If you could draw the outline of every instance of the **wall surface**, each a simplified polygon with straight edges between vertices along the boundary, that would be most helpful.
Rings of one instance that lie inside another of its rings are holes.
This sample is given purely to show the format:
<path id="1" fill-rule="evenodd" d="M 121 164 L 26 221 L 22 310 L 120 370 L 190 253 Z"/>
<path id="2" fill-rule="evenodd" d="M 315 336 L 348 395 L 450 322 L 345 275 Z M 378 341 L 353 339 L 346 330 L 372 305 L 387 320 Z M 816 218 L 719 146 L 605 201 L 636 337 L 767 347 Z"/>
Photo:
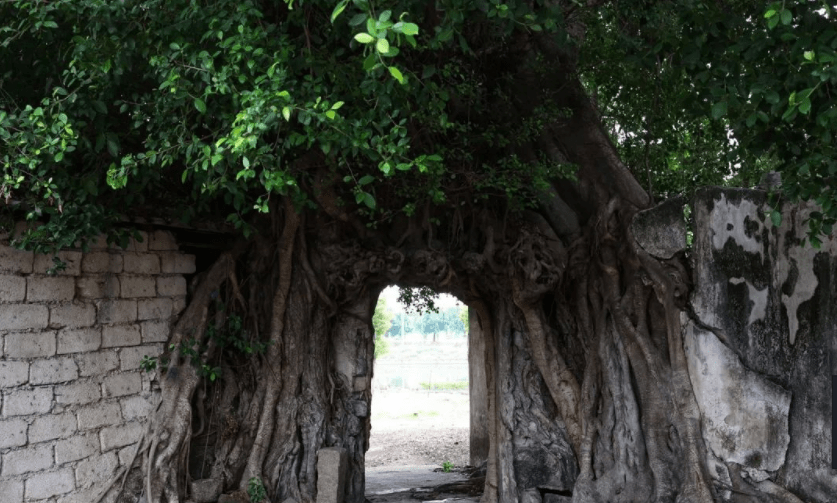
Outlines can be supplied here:
<path id="1" fill-rule="evenodd" d="M 157 402 L 156 381 L 139 367 L 144 355 L 158 356 L 169 335 L 170 324 L 185 305 L 187 285 L 184 275 L 195 272 L 195 256 L 180 253 L 173 235 L 164 231 L 142 232 L 142 242 L 132 240 L 127 249 L 109 248 L 102 238 L 87 252 L 67 250 L 57 254 L 67 267 L 53 275 L 46 273 L 54 264 L 52 257 L 20 251 L 0 243 L 0 389 L 3 398 L 0 413 L 0 500 L 4 503 L 37 502 L 52 503 L 88 503 L 94 500 L 105 485 L 132 457 L 137 443 L 144 431 L 144 421 Z"/>
<path id="2" fill-rule="evenodd" d="M 805 502 L 833 502 L 837 489 L 837 474 L 831 468 L 831 378 L 830 349 L 837 336 L 837 237 L 826 238 L 819 250 L 801 242 L 807 231 L 806 219 L 815 208 L 811 205 L 783 205 L 781 226 L 772 225 L 764 192 L 739 189 L 706 189 L 699 192 L 694 203 L 695 231 L 693 262 L 695 283 L 691 301 L 694 317 L 683 315 L 683 332 L 691 379 L 703 418 L 703 435 L 710 452 L 708 462 L 718 487 L 737 489 L 743 479 L 765 491 L 776 491 L 781 501 L 793 501 L 791 495 L 780 492 L 783 487 Z M 727 490 L 721 494 L 731 500 L 733 493 Z"/>

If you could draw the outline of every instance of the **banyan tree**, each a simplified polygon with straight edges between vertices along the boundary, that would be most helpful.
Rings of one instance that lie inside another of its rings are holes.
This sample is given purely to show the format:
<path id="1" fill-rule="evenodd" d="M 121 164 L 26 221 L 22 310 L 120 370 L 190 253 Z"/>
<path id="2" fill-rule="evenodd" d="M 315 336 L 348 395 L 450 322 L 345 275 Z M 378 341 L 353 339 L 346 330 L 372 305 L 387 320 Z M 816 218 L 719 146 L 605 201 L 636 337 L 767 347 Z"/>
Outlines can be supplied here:
<path id="1" fill-rule="evenodd" d="M 364 458 L 369 439 L 373 342 L 371 319 L 379 292 L 389 284 L 451 293 L 470 306 L 484 341 L 489 449 L 483 499 L 486 503 L 528 501 L 544 487 L 571 495 L 574 502 L 710 502 L 727 489 L 714 482 L 683 343 L 682 324 L 690 318 L 692 267 L 686 246 L 667 256 L 649 253 L 634 237 L 636 214 L 682 192 L 675 214 L 700 184 L 755 186 L 764 171 L 782 171 L 783 189 L 771 191 L 771 205 L 783 197 L 815 200 L 823 209 L 810 220 L 810 243 L 819 244 L 837 216 L 832 130 L 836 130 L 833 8 L 825 2 L 786 2 L 766 7 L 759 2 L 623 1 L 402 1 L 130 0 L 113 2 L 67 0 L 54 2 L 4 2 L 0 9 L 0 158 L 5 216 L 43 223 L 18 237 L 20 245 L 48 253 L 107 231 L 114 242 L 129 236 L 135 220 L 226 225 L 228 240 L 192 281 L 188 305 L 172 331 L 166 352 L 155 359 L 161 402 L 150 421 L 120 501 L 184 502 L 197 472 L 220 481 L 228 494 L 259 480 L 272 501 L 315 502 L 318 449 L 337 445 L 348 452 L 347 502 L 364 502 Z M 789 501 L 790 493 L 774 484 L 753 483 L 735 494 L 747 501 Z"/>

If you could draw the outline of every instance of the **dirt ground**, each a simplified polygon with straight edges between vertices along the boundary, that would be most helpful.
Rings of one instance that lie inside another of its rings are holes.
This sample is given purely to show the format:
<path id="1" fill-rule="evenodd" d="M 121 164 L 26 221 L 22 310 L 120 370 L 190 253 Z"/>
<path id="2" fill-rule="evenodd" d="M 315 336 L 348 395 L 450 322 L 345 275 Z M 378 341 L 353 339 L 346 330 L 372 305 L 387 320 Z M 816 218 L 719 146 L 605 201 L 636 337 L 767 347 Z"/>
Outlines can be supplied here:
<path id="1" fill-rule="evenodd" d="M 392 465 L 434 465 L 441 467 L 446 461 L 457 467 L 467 466 L 469 459 L 469 404 L 467 392 L 432 393 L 403 390 L 393 391 L 384 390 L 373 393 L 372 404 L 370 446 L 366 459 L 366 467 L 378 467 Z"/>
<path id="2" fill-rule="evenodd" d="M 430 393 L 404 390 L 376 390 L 373 395 L 371 423 L 370 448 L 366 456 L 366 478 L 367 496 L 373 503 L 434 499 L 440 496 L 429 492 L 429 488 L 464 480 L 466 476 L 460 471 L 469 464 L 469 404 L 467 392 Z M 447 463 L 451 471 L 443 472 L 443 466 Z"/>

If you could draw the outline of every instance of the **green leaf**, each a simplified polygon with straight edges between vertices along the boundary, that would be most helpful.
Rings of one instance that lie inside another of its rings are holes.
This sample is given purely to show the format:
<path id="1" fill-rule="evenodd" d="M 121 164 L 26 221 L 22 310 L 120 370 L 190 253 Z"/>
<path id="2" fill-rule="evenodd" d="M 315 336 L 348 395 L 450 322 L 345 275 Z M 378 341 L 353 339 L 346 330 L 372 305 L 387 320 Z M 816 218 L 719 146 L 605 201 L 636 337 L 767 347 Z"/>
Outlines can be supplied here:
<path id="1" fill-rule="evenodd" d="M 773 16 L 775 17 L 771 17 L 768 21 L 768 25 L 769 29 L 774 29 L 778 24 L 780 20 L 781 19 L 777 16 Z"/>
<path id="2" fill-rule="evenodd" d="M 335 7 L 331 15 L 331 23 L 334 23 L 335 19 L 341 14 L 346 7 L 348 2 L 348 0 L 343 0 Z"/>
<path id="3" fill-rule="evenodd" d="M 770 217 L 772 222 L 775 227 L 779 227 L 781 224 L 782 220 L 782 216 L 781 212 L 777 210 L 773 210 L 772 212 L 771 210 Z"/>
<path id="4" fill-rule="evenodd" d="M 366 185 L 374 181 L 374 177 L 370 175 L 365 175 L 367 176 L 362 177 L 358 182 L 360 186 Z"/>
<path id="5" fill-rule="evenodd" d="M 384 38 L 379 38 L 376 45 L 376 50 L 380 53 L 385 54 L 389 52 L 390 47 L 388 41 Z"/>
<path id="6" fill-rule="evenodd" d="M 790 10 L 783 10 L 780 15 L 782 24 L 785 25 L 789 25 L 792 21 L 793 16 Z"/>
<path id="7" fill-rule="evenodd" d="M 813 51 L 805 51 L 803 55 L 806 60 L 810 61 L 814 60 L 815 56 L 815 52 Z"/>
<path id="8" fill-rule="evenodd" d="M 358 26 L 366 21 L 367 17 L 367 15 L 363 13 L 361 13 L 351 17 L 353 18 L 349 21 L 349 25 L 353 27 Z"/>
<path id="9" fill-rule="evenodd" d="M 249 168 L 250 166 L 250 160 L 247 158 L 249 157 L 244 156 L 242 159 L 242 163 L 245 168 Z"/>
<path id="10" fill-rule="evenodd" d="M 169 46 L 172 50 L 176 50 L 174 51 L 180 50 L 180 47 L 178 43 L 172 42 Z"/>
<path id="11" fill-rule="evenodd" d="M 410 35 L 413 36 L 418 34 L 419 32 L 419 28 L 417 24 L 411 23 L 404 23 L 402 29 L 402 33 L 406 35 Z"/>
<path id="12" fill-rule="evenodd" d="M 355 34 L 354 39 L 360 43 L 364 44 L 368 44 L 374 41 L 376 39 L 367 33 L 362 33 Z"/>
<path id="13" fill-rule="evenodd" d="M 47 28 L 57 28 L 58 26 L 56 22 L 54 21 L 44 21 L 41 25 Z"/>
<path id="14" fill-rule="evenodd" d="M 364 192 L 363 193 L 363 201 L 370 209 L 374 209 L 376 205 L 376 202 L 374 198 L 371 194 Z"/>
<path id="15" fill-rule="evenodd" d="M 336 118 L 336 112 L 332 110 L 329 110 L 325 112 L 326 117 L 332 120 Z"/>
<path id="16" fill-rule="evenodd" d="M 64 152 L 62 151 L 60 151 L 56 153 L 54 157 L 55 162 L 61 162 L 64 156 Z"/>
<path id="17" fill-rule="evenodd" d="M 382 23 L 383 23 L 389 20 L 391 16 L 392 12 L 389 10 L 384 10 L 380 15 L 378 21 Z"/>
<path id="18" fill-rule="evenodd" d="M 764 18 L 769 19 L 776 15 L 777 11 L 774 9 L 770 9 L 764 14 Z"/>
<path id="19" fill-rule="evenodd" d="M 197 110 L 203 115 L 206 111 L 206 106 L 205 102 L 201 99 L 197 97 L 194 101 L 194 105 Z"/>
<path id="20" fill-rule="evenodd" d="M 811 107 L 811 103 L 810 98 L 806 97 L 799 103 L 798 108 L 799 108 L 799 112 L 803 114 L 807 114 L 810 111 Z"/>
<path id="21" fill-rule="evenodd" d="M 107 149 L 111 156 L 116 157 L 118 156 L 119 150 L 118 140 L 116 138 L 114 134 L 108 134 L 107 140 L 106 145 L 107 143 Z"/>
<path id="22" fill-rule="evenodd" d="M 712 107 L 711 111 L 713 119 L 719 119 L 727 114 L 727 101 L 721 101 L 716 103 Z"/>
<path id="23" fill-rule="evenodd" d="M 338 101 L 333 104 L 331 108 L 333 110 L 337 110 L 343 106 L 344 104 L 344 102 L 342 101 Z"/>
<path id="24" fill-rule="evenodd" d="M 286 106 L 282 108 L 282 114 L 286 121 L 290 121 L 291 114 L 291 110 L 290 107 Z"/>
<path id="25" fill-rule="evenodd" d="M 403 84 L 405 83 L 405 79 L 400 70 L 397 68 L 393 66 L 389 66 L 388 68 L 389 72 L 399 83 Z"/>

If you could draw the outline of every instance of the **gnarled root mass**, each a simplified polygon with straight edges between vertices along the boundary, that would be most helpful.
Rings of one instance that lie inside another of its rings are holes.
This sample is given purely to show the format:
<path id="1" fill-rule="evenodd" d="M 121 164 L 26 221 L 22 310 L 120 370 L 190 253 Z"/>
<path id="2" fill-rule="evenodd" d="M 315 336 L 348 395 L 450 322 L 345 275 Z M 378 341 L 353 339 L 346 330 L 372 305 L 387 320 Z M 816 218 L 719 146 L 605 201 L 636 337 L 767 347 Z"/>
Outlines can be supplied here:
<path id="1" fill-rule="evenodd" d="M 160 369 L 162 402 L 138 451 L 135 473 L 149 502 L 184 502 L 205 479 L 215 480 L 226 493 L 262 485 L 271 501 L 310 503 L 317 498 L 317 450 L 328 445 L 346 448 L 349 463 L 346 499 L 351 503 L 364 500 L 364 457 L 369 439 L 373 342 L 371 318 L 377 296 L 386 284 L 429 287 L 458 295 L 477 312 L 484 339 L 490 445 L 483 501 L 517 502 L 542 487 L 571 492 L 575 502 L 708 502 L 713 500 L 697 405 L 690 385 L 678 318 L 687 295 L 688 274 L 680 258 L 659 262 L 636 246 L 628 229 L 635 207 L 614 196 L 587 225 L 571 235 L 559 235 L 539 214 L 525 213 L 513 223 L 482 213 L 459 217 L 479 227 L 471 239 L 452 239 L 444 252 L 429 246 L 423 235 L 403 237 L 414 225 L 405 225 L 388 236 L 372 235 L 362 242 L 351 239 L 356 227 L 345 225 L 344 232 L 311 234 L 323 229 L 322 222 L 307 222 L 289 206 L 280 211 L 281 221 L 264 227 L 258 237 L 221 256 L 196 284 L 189 305 L 172 333 L 166 367 Z M 445 239 L 442 228 L 434 236 Z"/>

